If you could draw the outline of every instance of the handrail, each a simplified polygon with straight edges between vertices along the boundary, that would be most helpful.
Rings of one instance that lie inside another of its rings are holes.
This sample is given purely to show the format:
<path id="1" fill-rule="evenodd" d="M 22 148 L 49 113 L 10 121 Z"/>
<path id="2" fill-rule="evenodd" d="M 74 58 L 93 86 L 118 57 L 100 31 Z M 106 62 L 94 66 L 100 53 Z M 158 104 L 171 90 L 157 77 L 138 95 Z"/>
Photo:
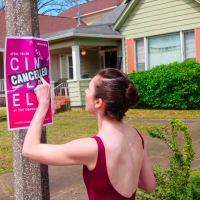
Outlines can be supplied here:
<path id="1" fill-rule="evenodd" d="M 62 82 L 64 83 L 61 83 L 52 90 L 51 89 L 51 93 L 54 93 L 53 97 L 54 96 L 68 96 L 68 91 L 67 82 Z"/>

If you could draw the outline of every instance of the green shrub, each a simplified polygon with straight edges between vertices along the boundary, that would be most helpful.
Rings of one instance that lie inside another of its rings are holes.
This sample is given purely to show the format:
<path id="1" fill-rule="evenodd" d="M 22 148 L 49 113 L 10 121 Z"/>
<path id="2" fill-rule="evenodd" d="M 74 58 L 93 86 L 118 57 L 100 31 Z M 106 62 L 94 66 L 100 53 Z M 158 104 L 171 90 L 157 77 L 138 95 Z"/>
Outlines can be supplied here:
<path id="1" fill-rule="evenodd" d="M 145 199 L 146 200 L 150 199 L 159 200 L 198 200 L 194 198 L 198 193 L 199 181 L 200 179 L 196 178 L 192 178 L 191 173 L 191 168 L 190 170 L 191 163 L 194 159 L 194 151 L 192 147 L 192 139 L 190 134 L 187 129 L 186 125 L 184 125 L 181 121 L 177 120 L 171 120 L 171 129 L 165 127 L 157 129 L 156 133 L 152 131 L 149 131 L 150 136 L 156 138 L 163 140 L 168 146 L 172 152 L 172 156 L 168 157 L 169 161 L 168 165 L 169 167 L 165 169 L 162 168 L 159 163 L 153 166 L 154 173 L 156 180 L 156 189 L 152 194 L 148 194 L 140 190 L 137 193 L 137 199 L 141 200 Z M 184 144 L 179 144 L 177 137 L 181 132 L 184 140 Z M 194 181 L 196 183 L 194 187 L 193 185 Z"/>
<path id="2" fill-rule="evenodd" d="M 180 63 L 175 62 L 167 65 L 161 65 L 154 68 L 150 70 L 138 72 L 134 72 L 126 76 L 132 80 L 135 85 L 138 89 L 141 99 L 139 103 L 139 107 L 161 108 L 172 109 L 195 109 L 200 107 L 200 64 L 193 60 L 185 60 L 184 62 Z"/>
<path id="3" fill-rule="evenodd" d="M 200 198 L 200 169 L 196 170 L 195 169 L 191 176 L 190 179 L 190 180 L 192 187 L 193 200 L 199 200 Z"/>

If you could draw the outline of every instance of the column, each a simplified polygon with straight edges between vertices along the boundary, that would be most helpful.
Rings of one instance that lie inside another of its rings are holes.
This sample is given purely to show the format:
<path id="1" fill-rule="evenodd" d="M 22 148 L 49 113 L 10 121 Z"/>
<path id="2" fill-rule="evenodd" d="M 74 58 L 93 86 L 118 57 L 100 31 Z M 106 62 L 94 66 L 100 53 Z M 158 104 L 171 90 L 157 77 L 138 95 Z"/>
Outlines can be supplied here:
<path id="1" fill-rule="evenodd" d="M 81 78 L 80 75 L 80 50 L 79 46 L 72 46 L 72 52 L 73 68 L 73 72 L 74 80 L 79 80 Z"/>

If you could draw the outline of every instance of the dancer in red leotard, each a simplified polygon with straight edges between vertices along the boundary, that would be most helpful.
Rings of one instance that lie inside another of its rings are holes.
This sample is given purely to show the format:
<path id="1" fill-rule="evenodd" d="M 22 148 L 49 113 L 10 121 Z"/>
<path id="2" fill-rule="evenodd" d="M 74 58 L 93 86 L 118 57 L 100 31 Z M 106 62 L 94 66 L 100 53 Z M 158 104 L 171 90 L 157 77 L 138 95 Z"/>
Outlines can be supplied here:
<path id="1" fill-rule="evenodd" d="M 86 102 L 85 109 L 96 116 L 98 123 L 98 132 L 93 138 L 85 138 L 74 140 L 65 144 L 57 145 L 41 144 L 40 141 L 43 121 L 49 106 L 50 90 L 50 85 L 41 77 L 42 85 L 38 85 L 35 90 L 39 104 L 25 138 L 22 154 L 26 157 L 33 160 L 44 164 L 61 166 L 78 165 L 83 165 L 83 176 L 87 191 L 89 200 L 135 200 L 137 187 L 148 192 L 153 192 L 155 188 L 155 179 L 153 173 L 147 154 L 143 138 L 136 129 L 122 122 L 123 117 L 129 108 L 134 105 L 139 101 L 138 91 L 130 80 L 127 79 L 123 73 L 119 70 L 111 68 L 107 68 L 99 71 L 95 77 L 91 81 L 88 88 L 85 91 L 85 100 Z"/>

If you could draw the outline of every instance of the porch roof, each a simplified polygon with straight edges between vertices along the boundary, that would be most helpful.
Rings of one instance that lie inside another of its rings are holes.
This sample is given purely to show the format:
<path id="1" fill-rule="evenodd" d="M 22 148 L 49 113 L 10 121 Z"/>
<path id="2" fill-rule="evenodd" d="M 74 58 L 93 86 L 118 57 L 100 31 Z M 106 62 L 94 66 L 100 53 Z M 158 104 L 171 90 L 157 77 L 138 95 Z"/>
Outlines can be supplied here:
<path id="1" fill-rule="evenodd" d="M 119 32 L 115 31 L 110 27 L 107 25 L 94 25 L 92 26 L 82 27 L 78 27 L 65 30 L 47 34 L 43 35 L 40 36 L 43 38 L 45 38 L 49 40 L 49 41 L 53 41 L 70 38 L 79 37 L 102 38 L 117 39 L 121 39 L 125 36 L 122 36 Z"/>

